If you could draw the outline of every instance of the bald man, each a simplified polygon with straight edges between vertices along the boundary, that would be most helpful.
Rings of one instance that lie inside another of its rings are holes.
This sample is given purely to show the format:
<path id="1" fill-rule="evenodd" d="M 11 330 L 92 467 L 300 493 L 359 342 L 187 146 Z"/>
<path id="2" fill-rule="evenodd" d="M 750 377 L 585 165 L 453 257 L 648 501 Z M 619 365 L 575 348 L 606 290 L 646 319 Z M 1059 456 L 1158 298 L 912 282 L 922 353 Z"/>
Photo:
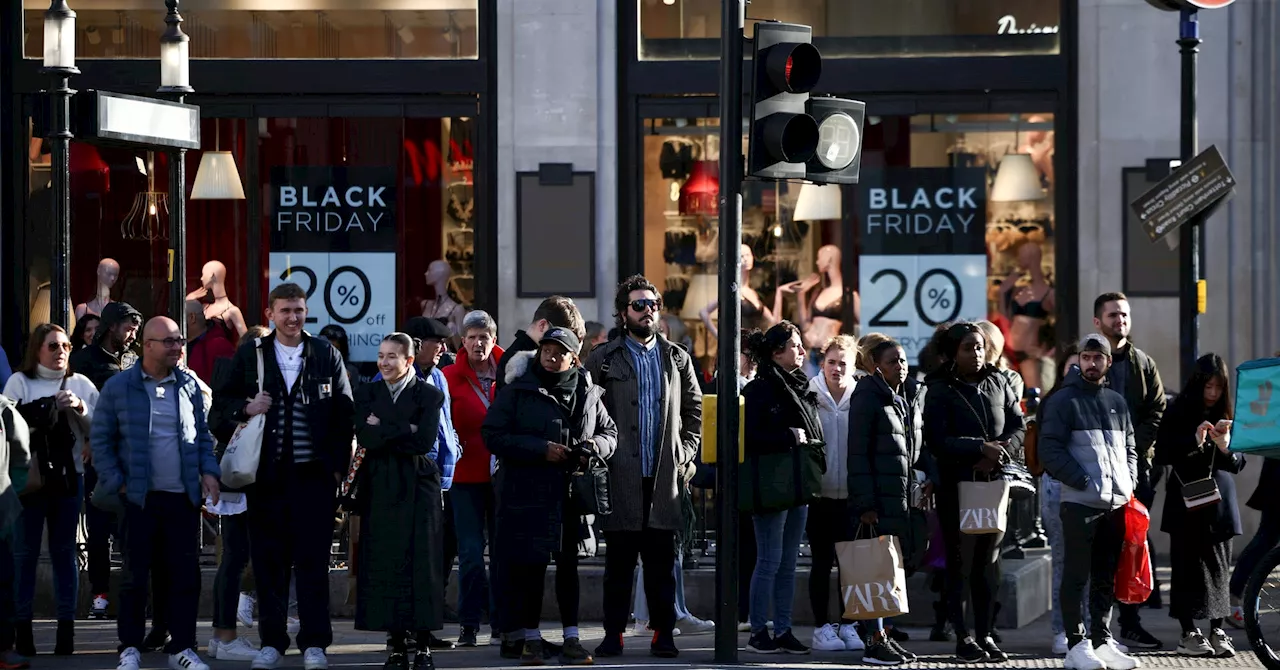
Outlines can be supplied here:
<path id="1" fill-rule="evenodd" d="M 198 526 L 202 499 L 218 502 L 220 470 L 213 451 L 214 441 L 206 423 L 206 400 L 195 377 L 178 366 L 185 344 L 177 323 L 166 317 L 154 317 L 144 325 L 142 340 L 143 355 L 139 364 L 112 377 L 103 387 L 92 424 L 91 443 L 99 480 L 92 497 L 96 505 L 122 509 L 121 533 L 124 563 L 117 624 L 120 654 L 117 670 L 139 670 L 144 642 L 147 593 L 153 560 L 163 563 L 166 569 L 157 576 L 167 583 L 166 594 L 170 638 L 163 651 L 170 655 L 169 667 L 184 670 L 210 670 L 194 651 L 198 600 L 200 595 Z"/>

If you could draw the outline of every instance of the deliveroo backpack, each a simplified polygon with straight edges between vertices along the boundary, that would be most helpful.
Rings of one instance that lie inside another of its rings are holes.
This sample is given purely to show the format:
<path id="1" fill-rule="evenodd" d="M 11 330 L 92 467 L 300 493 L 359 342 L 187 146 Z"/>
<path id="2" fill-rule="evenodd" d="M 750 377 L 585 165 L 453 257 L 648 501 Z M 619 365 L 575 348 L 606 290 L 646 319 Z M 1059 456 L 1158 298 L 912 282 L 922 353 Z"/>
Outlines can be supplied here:
<path id="1" fill-rule="evenodd" d="M 1230 451 L 1254 455 L 1280 457 L 1280 397 L 1274 394 L 1280 390 L 1280 358 L 1267 358 L 1247 361 L 1236 368 L 1237 382 L 1233 423 L 1230 446 Z"/>

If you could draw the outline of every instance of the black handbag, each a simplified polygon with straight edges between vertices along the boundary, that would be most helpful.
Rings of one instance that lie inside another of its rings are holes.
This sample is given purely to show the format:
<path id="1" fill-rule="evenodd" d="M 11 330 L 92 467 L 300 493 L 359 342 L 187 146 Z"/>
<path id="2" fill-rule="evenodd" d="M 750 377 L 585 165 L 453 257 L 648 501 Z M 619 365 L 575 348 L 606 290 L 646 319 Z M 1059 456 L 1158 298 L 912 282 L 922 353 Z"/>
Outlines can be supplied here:
<path id="1" fill-rule="evenodd" d="M 593 452 L 588 458 L 586 462 L 570 474 L 570 492 L 582 514 L 602 516 L 611 514 L 611 502 L 609 488 L 609 471 L 606 462 Z"/>
<path id="2" fill-rule="evenodd" d="M 1036 491 L 1035 480 L 1028 469 L 1020 463 L 1011 460 L 1000 465 L 999 478 L 1009 485 L 1009 495 L 1011 501 L 1017 501 L 1026 500 L 1034 497 Z"/>

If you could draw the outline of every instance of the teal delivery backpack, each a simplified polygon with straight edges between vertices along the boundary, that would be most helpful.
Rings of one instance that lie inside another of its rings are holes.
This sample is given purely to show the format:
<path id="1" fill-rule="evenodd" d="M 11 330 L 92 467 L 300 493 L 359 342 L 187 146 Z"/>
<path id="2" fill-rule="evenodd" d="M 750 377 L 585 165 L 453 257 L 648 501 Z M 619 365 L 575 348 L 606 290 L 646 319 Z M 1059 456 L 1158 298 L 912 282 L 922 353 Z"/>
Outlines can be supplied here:
<path id="1" fill-rule="evenodd" d="M 1238 366 L 1236 370 L 1237 381 L 1234 412 L 1235 417 L 1231 433 L 1230 451 L 1261 456 L 1280 457 L 1280 358 L 1265 358 L 1248 361 Z"/>

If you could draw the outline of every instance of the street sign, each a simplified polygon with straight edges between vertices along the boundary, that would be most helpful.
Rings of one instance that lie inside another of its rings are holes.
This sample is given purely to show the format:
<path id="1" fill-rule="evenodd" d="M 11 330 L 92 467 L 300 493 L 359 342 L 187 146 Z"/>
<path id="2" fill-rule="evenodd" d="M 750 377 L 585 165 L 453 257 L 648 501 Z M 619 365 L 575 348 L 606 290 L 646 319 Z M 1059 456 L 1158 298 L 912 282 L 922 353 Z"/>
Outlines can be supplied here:
<path id="1" fill-rule="evenodd" d="M 74 131 L 78 141 L 157 148 L 200 149 L 200 110 L 198 106 L 152 98 L 121 94 L 98 90 L 85 90 L 73 97 L 73 107 L 77 122 Z"/>
<path id="2" fill-rule="evenodd" d="M 1215 206 L 1234 194 L 1235 180 L 1215 144 L 1182 166 L 1134 201 L 1130 206 L 1153 243 L 1184 224 L 1193 217 Z"/>

